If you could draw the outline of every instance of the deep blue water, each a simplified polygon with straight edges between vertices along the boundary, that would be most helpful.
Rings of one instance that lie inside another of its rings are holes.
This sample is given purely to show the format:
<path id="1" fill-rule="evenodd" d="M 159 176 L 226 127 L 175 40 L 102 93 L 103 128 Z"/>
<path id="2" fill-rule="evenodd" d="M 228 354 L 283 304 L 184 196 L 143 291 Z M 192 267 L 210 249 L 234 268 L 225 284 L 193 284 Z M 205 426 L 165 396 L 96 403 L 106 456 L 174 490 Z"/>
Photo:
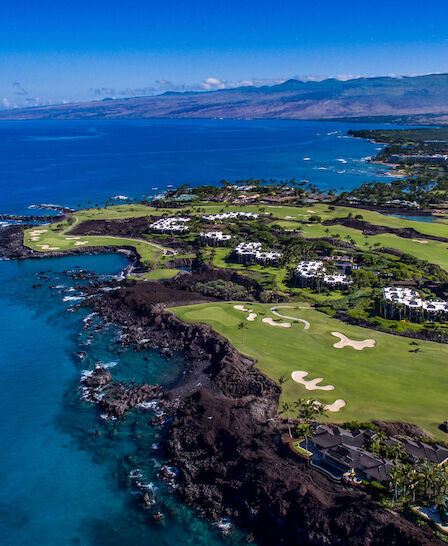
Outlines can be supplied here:
<path id="1" fill-rule="evenodd" d="M 224 540 L 215 529 L 177 501 L 174 493 L 156 477 L 163 455 L 151 448 L 163 432 L 148 425 L 149 418 L 141 409 L 122 423 L 104 422 L 96 409 L 81 401 L 77 385 L 83 369 L 91 369 L 97 361 L 112 366 L 115 377 L 127 380 L 133 378 L 170 385 L 181 379 L 183 368 L 181 355 L 169 361 L 156 352 L 117 351 L 118 331 L 112 327 L 91 336 L 81 328 L 87 311 L 68 312 L 75 300 L 61 301 L 77 294 L 67 290 L 76 283 L 61 272 L 79 267 L 105 274 L 117 274 L 127 263 L 120 254 L 21 261 L 0 261 L 0 446 L 0 543 L 6 545 L 100 545 L 186 544 L 217 545 L 227 541 L 240 545 L 240 535 Z M 375 154 L 375 144 L 346 137 L 347 124 L 282 121 L 162 121 L 0 122 L 0 213 L 30 213 L 29 204 L 47 202 L 76 206 L 90 201 L 99 203 L 113 195 L 150 195 L 182 183 L 200 184 L 253 177 L 306 179 L 323 187 L 352 187 L 364 181 L 382 177 L 384 168 L 367 164 L 363 158 Z M 154 483 L 160 509 L 167 514 L 167 524 L 159 528 L 136 502 L 135 485 L 127 479 L 129 471 L 140 467 L 145 483 Z M 79 349 L 86 350 L 88 357 L 81 361 L 76 354 Z"/>
<path id="2" fill-rule="evenodd" d="M 53 203 L 74 206 L 90 201 L 96 203 L 118 194 L 131 196 L 154 195 L 168 185 L 217 183 L 224 178 L 230 181 L 253 177 L 306 179 L 322 188 L 352 188 L 367 180 L 382 179 L 386 168 L 366 163 L 365 158 L 377 154 L 378 146 L 367 141 L 350 137 L 345 134 L 354 125 L 323 122 L 301 122 L 284 120 L 256 121 L 209 120 L 137 120 L 133 121 L 64 121 L 0 122 L 0 190 L 2 198 L 1 210 L 5 213 L 25 212 L 27 206 L 33 203 Z"/>

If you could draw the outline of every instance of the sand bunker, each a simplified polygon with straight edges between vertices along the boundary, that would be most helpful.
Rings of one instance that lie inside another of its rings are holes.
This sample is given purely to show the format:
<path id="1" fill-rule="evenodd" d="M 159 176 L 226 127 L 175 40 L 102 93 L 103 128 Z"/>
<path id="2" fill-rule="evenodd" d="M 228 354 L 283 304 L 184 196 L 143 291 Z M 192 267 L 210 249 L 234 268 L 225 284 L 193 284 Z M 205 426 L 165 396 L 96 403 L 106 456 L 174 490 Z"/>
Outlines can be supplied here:
<path id="1" fill-rule="evenodd" d="M 57 247 L 51 247 L 47 244 L 42 244 L 44 245 L 36 245 L 42 248 L 42 250 L 58 250 L 61 248 Z"/>
<path id="2" fill-rule="evenodd" d="M 334 390 L 334 385 L 326 385 L 322 386 L 318 385 L 323 379 L 322 377 L 311 380 L 305 380 L 304 377 L 309 376 L 308 372 L 302 371 L 294 371 L 291 375 L 292 379 L 296 382 L 303 385 L 308 390 L 322 390 L 327 391 Z"/>
<path id="3" fill-rule="evenodd" d="M 88 244 L 88 241 L 77 241 L 73 244 L 76 246 L 80 246 L 83 245 Z"/>
<path id="4" fill-rule="evenodd" d="M 262 321 L 263 322 L 267 324 L 272 326 L 288 328 L 291 327 L 291 323 L 287 322 L 276 322 L 270 317 L 268 318 L 263 318 Z"/>
<path id="5" fill-rule="evenodd" d="M 36 236 L 44 233 L 48 231 L 47 229 L 37 229 L 30 232 L 31 237 L 32 236 Z"/>
<path id="6" fill-rule="evenodd" d="M 325 410 L 329 411 L 330 412 L 337 412 L 341 409 L 346 406 L 346 404 L 345 400 L 341 399 L 337 399 L 336 401 L 331 404 L 325 405 Z"/>
<path id="7" fill-rule="evenodd" d="M 316 211 L 311 209 L 308 209 L 307 212 L 310 213 L 316 213 Z"/>
<path id="8" fill-rule="evenodd" d="M 428 244 L 428 241 L 426 240 L 412 239 L 413 242 L 416 242 L 422 244 Z"/>
<path id="9" fill-rule="evenodd" d="M 250 314 L 251 310 L 249 309 L 247 309 L 243 306 L 245 305 L 234 305 L 233 308 L 237 310 L 245 312 L 249 312 Z"/>
<path id="10" fill-rule="evenodd" d="M 33 241 L 39 241 L 40 239 L 40 237 L 39 236 L 35 236 L 30 238 L 32 242 Z"/>
<path id="11" fill-rule="evenodd" d="M 295 217 L 293 216 L 285 216 L 285 219 L 295 219 Z"/>
<path id="12" fill-rule="evenodd" d="M 368 339 L 361 341 L 356 341 L 349 338 L 343 334 L 339 332 L 331 332 L 332 335 L 340 338 L 340 341 L 335 343 L 333 347 L 340 349 L 347 346 L 351 347 L 357 350 L 362 350 L 365 348 L 369 348 L 374 347 L 376 341 L 372 339 Z"/>
<path id="13" fill-rule="evenodd" d="M 67 237 L 64 239 L 69 240 L 77 240 L 81 238 L 78 236 L 69 236 L 71 237 Z"/>
<path id="14" fill-rule="evenodd" d="M 246 320 L 253 322 L 257 316 L 257 314 L 252 311 L 254 310 L 250 309 L 246 309 L 243 305 L 234 305 L 233 307 L 237 310 L 238 310 L 249 313 L 249 315 Z"/>

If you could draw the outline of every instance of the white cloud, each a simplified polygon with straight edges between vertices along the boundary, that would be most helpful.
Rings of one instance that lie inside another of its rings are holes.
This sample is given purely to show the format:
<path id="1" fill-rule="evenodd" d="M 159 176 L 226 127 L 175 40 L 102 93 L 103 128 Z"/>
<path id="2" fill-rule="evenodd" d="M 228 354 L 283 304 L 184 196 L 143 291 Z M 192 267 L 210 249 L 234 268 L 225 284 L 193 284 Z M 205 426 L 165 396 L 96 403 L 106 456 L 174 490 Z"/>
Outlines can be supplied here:
<path id="1" fill-rule="evenodd" d="M 213 77 L 207 77 L 200 85 L 201 89 L 207 91 L 217 90 L 222 89 L 230 89 L 238 87 L 247 86 L 253 86 L 254 82 L 250 80 L 242 80 L 234 82 L 230 82 L 225 79 L 220 79 Z"/>

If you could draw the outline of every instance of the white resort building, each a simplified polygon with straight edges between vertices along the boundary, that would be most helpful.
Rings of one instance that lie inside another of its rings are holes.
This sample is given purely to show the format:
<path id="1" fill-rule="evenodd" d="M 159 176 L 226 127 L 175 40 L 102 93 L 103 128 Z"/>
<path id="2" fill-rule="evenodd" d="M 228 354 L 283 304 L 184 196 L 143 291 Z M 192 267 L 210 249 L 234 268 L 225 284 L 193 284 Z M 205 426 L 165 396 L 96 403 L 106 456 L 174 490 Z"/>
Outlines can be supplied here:
<path id="1" fill-rule="evenodd" d="M 240 218 L 238 217 L 243 217 L 251 219 L 255 219 L 259 217 L 259 214 L 248 212 L 230 212 L 226 213 L 222 213 L 202 216 L 203 219 L 208 220 L 214 221 L 219 220 L 230 220 Z"/>
<path id="2" fill-rule="evenodd" d="M 231 240 L 232 236 L 228 234 L 223 234 L 222 231 L 210 231 L 206 232 L 200 232 L 200 239 L 202 244 L 206 244 L 210 246 L 226 246 L 229 242 Z"/>
<path id="3" fill-rule="evenodd" d="M 409 288 L 395 287 L 387 287 L 383 289 L 383 301 L 380 309 L 385 318 L 402 320 L 400 319 L 407 318 L 414 321 L 425 320 L 446 320 L 448 317 L 448 302 L 441 300 L 423 300 L 418 292 Z"/>
<path id="4" fill-rule="evenodd" d="M 243 264 L 252 263 L 258 263 L 264 265 L 277 265 L 282 255 L 282 252 L 267 251 L 266 252 L 262 251 L 262 244 L 258 242 L 242 242 L 234 249 L 238 262 Z"/>
<path id="5" fill-rule="evenodd" d="M 167 218 L 162 218 L 156 221 L 150 225 L 150 229 L 155 232 L 164 234 L 167 233 L 180 233 L 184 232 L 188 230 L 188 226 L 184 225 L 191 219 L 187 217 L 169 217 Z"/>
<path id="6" fill-rule="evenodd" d="M 299 281 L 301 287 L 318 287 L 321 285 L 325 285 L 329 287 L 342 287 L 349 286 L 353 282 L 347 275 L 343 273 L 327 274 L 323 262 L 319 260 L 306 260 L 299 262 L 296 268 L 296 277 Z"/>

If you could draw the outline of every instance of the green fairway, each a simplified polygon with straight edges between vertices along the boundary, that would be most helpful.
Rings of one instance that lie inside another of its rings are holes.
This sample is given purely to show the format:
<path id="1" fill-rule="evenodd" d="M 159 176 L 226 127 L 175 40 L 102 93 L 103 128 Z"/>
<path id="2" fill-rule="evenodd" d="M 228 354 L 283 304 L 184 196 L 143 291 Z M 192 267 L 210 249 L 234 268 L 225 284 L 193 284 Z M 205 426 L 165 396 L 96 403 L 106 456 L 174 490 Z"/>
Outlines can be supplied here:
<path id="1" fill-rule="evenodd" d="M 284 398 L 292 401 L 302 396 L 311 396 L 329 404 L 342 398 L 347 404 L 345 408 L 329 415 L 332 421 L 342 422 L 353 419 L 365 421 L 372 419 L 396 420 L 415 423 L 436 437 L 443 438 L 443 434 L 436 426 L 448 418 L 448 376 L 446 369 L 448 358 L 448 345 L 413 340 L 345 324 L 313 309 L 290 309 L 278 310 L 283 314 L 308 320 L 311 326 L 306 331 L 303 324 L 294 322 L 290 328 L 273 327 L 262 322 L 262 318 L 271 317 L 278 322 L 286 322 L 270 312 L 271 305 L 250 303 L 245 306 L 259 314 L 254 322 L 246 321 L 247 313 L 233 309 L 233 303 L 211 303 L 170 309 L 184 321 L 207 323 L 227 338 L 241 351 L 256 359 L 261 370 L 277 381 L 282 375 L 289 379 L 283 386 Z M 291 379 L 291 373 L 296 370 L 308 372 L 307 380 L 323 377 L 322 385 L 335 385 L 333 391 L 309 390 Z M 357 350 L 351 347 L 337 349 L 332 346 L 340 340 L 330 333 L 334 331 L 342 333 L 354 340 L 375 339 L 376 347 Z M 243 331 L 237 327 L 242 322 L 248 325 Z"/>
<path id="2" fill-rule="evenodd" d="M 143 273 L 138 276 L 130 276 L 138 280 L 142 279 L 155 280 L 159 280 L 170 279 L 174 277 L 180 271 L 177 269 L 157 269 L 146 272 L 148 273 Z"/>

